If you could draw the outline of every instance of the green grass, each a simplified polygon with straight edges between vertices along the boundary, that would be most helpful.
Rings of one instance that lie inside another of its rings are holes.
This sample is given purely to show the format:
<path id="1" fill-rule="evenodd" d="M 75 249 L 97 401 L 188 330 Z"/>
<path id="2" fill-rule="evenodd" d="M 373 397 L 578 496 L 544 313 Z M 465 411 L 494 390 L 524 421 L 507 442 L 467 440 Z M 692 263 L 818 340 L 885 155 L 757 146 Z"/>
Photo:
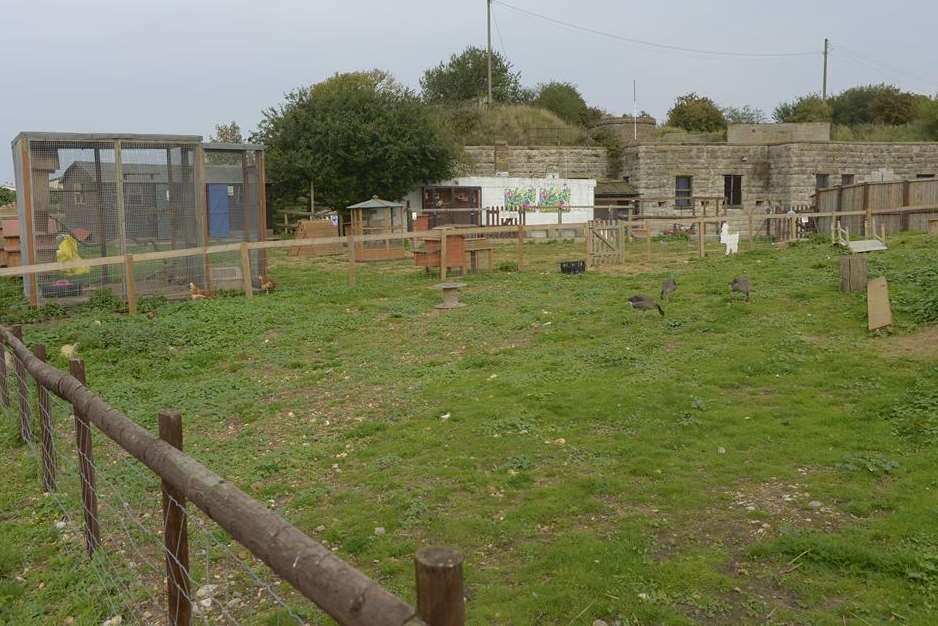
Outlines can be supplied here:
<path id="1" fill-rule="evenodd" d="M 865 297 L 838 292 L 838 252 L 820 242 L 777 250 L 765 244 L 735 257 L 693 258 L 695 241 L 655 241 L 652 272 L 645 272 L 643 243 L 628 251 L 626 266 L 572 277 L 558 274 L 557 261 L 584 256 L 573 244 L 528 244 L 523 272 L 502 271 L 464 277 L 463 309 L 440 313 L 433 279 L 405 263 L 364 266 L 355 289 L 346 287 L 343 263 L 277 258 L 273 272 L 281 287 L 271 296 L 162 304 L 153 320 L 90 307 L 26 329 L 27 342 L 46 342 L 60 367 L 59 345 L 78 342 L 93 388 L 151 431 L 161 407 L 183 410 L 187 451 L 402 596 L 413 600 L 412 556 L 417 547 L 440 542 L 465 552 L 469 621 L 473 624 L 591 624 L 595 618 L 625 624 L 931 624 L 938 606 L 938 485 L 935 472 L 938 431 L 938 333 L 921 324 L 930 319 L 938 251 L 933 238 L 894 236 L 889 251 L 871 258 L 872 273 L 889 278 L 897 324 L 890 331 L 867 332 Z M 0 623 L 61 623 L 66 614 L 91 625 L 109 616 L 105 590 L 50 530 L 57 511 L 38 492 L 36 460 L 17 441 L 10 414 L 1 426 Z M 664 316 L 632 312 L 624 299 L 638 290 L 653 294 L 668 274 L 680 285 Z M 750 305 L 730 296 L 726 283 L 743 273 L 755 284 Z M 132 481 L 141 508 L 159 506 L 145 488 Z M 278 623 L 278 613 L 260 611 L 256 623 Z M 514 246 L 506 246 L 495 261 L 513 261 Z M 5 288 L 6 311 L 16 298 L 13 288 Z M 305 613 L 310 623 L 327 623 L 312 611 Z"/>

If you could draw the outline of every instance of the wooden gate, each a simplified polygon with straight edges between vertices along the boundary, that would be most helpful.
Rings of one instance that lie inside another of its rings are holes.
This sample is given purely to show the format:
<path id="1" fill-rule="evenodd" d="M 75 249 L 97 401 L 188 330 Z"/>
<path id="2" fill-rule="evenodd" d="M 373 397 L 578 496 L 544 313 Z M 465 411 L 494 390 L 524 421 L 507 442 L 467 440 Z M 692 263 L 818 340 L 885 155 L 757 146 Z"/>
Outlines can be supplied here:
<path id="1" fill-rule="evenodd" d="M 591 220 L 587 226 L 586 232 L 587 260 L 588 266 L 611 265 L 624 263 L 625 223 L 618 220 Z"/>

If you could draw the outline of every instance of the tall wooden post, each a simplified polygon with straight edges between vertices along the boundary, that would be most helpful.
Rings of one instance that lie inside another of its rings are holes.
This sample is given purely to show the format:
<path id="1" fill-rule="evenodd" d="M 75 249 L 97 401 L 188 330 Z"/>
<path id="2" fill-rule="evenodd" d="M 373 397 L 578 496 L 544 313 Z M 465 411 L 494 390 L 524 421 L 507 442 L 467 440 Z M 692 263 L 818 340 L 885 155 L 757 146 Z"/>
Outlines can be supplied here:
<path id="1" fill-rule="evenodd" d="M 14 369 L 17 381 L 21 439 L 27 442 L 31 440 L 30 409 L 28 396 L 27 375 L 25 366 L 22 361 L 18 356 L 15 360 Z M 13 334 L 18 340 L 22 341 L 22 325 L 14 325 L 11 330 Z"/>
<path id="2" fill-rule="evenodd" d="M 253 298 L 253 285 L 251 264 L 250 255 L 250 251 L 246 242 L 240 244 L 240 254 L 242 274 L 242 280 L 244 293 L 247 298 Z"/>
<path id="3" fill-rule="evenodd" d="M 420 618 L 429 626 L 463 626 L 465 622 L 465 608 L 463 584 L 463 556 L 454 550 L 441 547 L 429 547 L 418 550 L 415 559 L 417 602 L 417 611 Z"/>
<path id="4" fill-rule="evenodd" d="M 630 206 L 627 211 L 628 236 L 628 241 L 631 243 L 633 239 L 632 226 L 633 211 L 634 207 Z"/>
<path id="5" fill-rule="evenodd" d="M 754 242 L 753 219 L 753 210 L 750 208 L 747 215 L 748 225 L 748 240 L 749 248 L 751 251 L 754 247 Z"/>
<path id="6" fill-rule="evenodd" d="M 701 219 L 698 223 L 698 256 L 702 259 L 705 255 L 704 227 L 705 222 Z"/>
<path id="7" fill-rule="evenodd" d="M 863 191 L 863 208 L 866 214 L 864 227 L 865 239 L 871 239 L 873 235 L 872 232 L 872 205 L 870 197 L 871 193 L 871 183 L 865 183 Z"/>
<path id="8" fill-rule="evenodd" d="M 652 235 L 650 223 L 647 219 L 644 222 L 644 226 L 646 242 L 646 259 L 648 264 L 650 265 L 652 260 Z"/>
<path id="9" fill-rule="evenodd" d="M 53 438 L 51 404 L 48 390 L 37 380 L 36 384 L 37 390 L 37 405 L 40 421 L 41 443 L 42 481 L 44 492 L 51 493 L 56 490 L 56 462 Z M 33 348 L 33 353 L 40 361 L 47 362 L 47 352 L 44 344 L 36 344 Z"/>
<path id="10" fill-rule="evenodd" d="M 789 218 L 789 241 L 797 241 L 797 232 L 796 234 L 797 225 L 796 216 L 792 214 Z"/>
<path id="11" fill-rule="evenodd" d="M 591 268 L 594 264 L 593 245 L 593 236 L 592 221 L 588 221 L 585 227 L 585 242 L 586 248 L 587 266 Z"/>
<path id="12" fill-rule="evenodd" d="M 198 246 L 204 248 L 209 245 L 209 215 L 205 166 L 205 152 L 204 147 L 200 144 L 195 147 L 194 161 L 195 183 L 195 197 L 196 220 L 198 231 Z M 207 290 L 212 290 L 208 253 L 203 253 L 202 258 L 203 279 Z"/>
<path id="13" fill-rule="evenodd" d="M 124 256 L 124 267 L 126 287 L 127 296 L 128 312 L 131 316 L 138 313 L 137 302 L 137 293 L 135 283 L 133 255 L 128 254 Z"/>
<path id="14" fill-rule="evenodd" d="M 73 405 L 76 433 L 76 447 L 78 455 L 78 465 L 81 484 L 81 495 L 84 524 L 84 531 L 87 551 L 90 557 L 100 544 L 100 530 L 98 520 L 98 511 L 95 478 L 94 456 L 92 446 L 92 438 L 90 424 L 86 416 L 77 405 Z M 85 365 L 82 359 L 71 359 L 69 363 L 69 373 L 83 385 L 86 383 Z"/>
<path id="15" fill-rule="evenodd" d="M 625 258 L 625 225 L 622 221 L 617 219 L 617 243 L 618 261 L 620 264 L 624 264 Z"/>
<path id="16" fill-rule="evenodd" d="M 0 341 L 0 403 L 5 407 L 10 407 L 11 403 L 9 394 L 8 381 L 8 373 L 6 365 L 6 348 L 1 338 Z"/>
<path id="17" fill-rule="evenodd" d="M 348 283 L 349 287 L 355 287 L 357 283 L 357 268 L 356 253 L 354 237 L 354 230 L 347 236 L 348 256 L 349 261 L 348 278 Z"/>
<path id="18" fill-rule="evenodd" d="M 168 623 L 172 626 L 190 626 L 191 610 L 189 575 L 189 565 L 186 504 L 185 496 L 166 481 L 161 481 L 164 525 L 164 542 L 166 553 Z M 159 413 L 159 438 L 181 451 L 183 446 L 182 420 L 180 411 L 164 410 Z"/>
<path id="19" fill-rule="evenodd" d="M 16 192 L 22 195 L 25 212 L 25 224 L 21 225 L 20 242 L 26 241 L 25 257 L 28 264 L 33 264 L 37 263 L 36 246 L 36 239 L 33 221 L 33 205 L 32 182 L 31 153 L 28 140 L 24 138 L 20 141 L 22 173 L 22 188 Z M 31 307 L 39 308 L 39 300 L 38 281 L 36 273 L 30 273 L 24 277 L 24 281 L 29 284 L 29 294 Z"/>
<path id="20" fill-rule="evenodd" d="M 441 281 L 445 281 L 447 276 L 448 263 L 447 254 L 447 243 L 448 239 L 447 228 L 440 228 L 440 277 Z"/>
<path id="21" fill-rule="evenodd" d="M 524 269 L 524 224 L 519 223 L 517 238 L 517 251 L 518 259 L 517 259 L 519 271 Z"/>

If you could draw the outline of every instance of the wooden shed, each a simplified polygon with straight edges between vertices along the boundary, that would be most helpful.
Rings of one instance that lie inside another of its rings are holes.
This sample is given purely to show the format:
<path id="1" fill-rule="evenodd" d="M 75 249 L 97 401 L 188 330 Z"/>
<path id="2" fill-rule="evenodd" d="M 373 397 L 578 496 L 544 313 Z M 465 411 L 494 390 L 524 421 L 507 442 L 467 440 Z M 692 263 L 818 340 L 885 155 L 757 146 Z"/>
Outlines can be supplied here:
<path id="1" fill-rule="evenodd" d="M 338 210 L 340 236 L 360 236 L 367 235 L 371 236 L 395 233 L 406 233 L 410 228 L 410 215 L 403 204 L 384 200 L 375 196 L 371 199 Z M 403 239 L 387 240 L 375 240 L 355 243 L 355 258 L 359 261 L 370 261 L 400 259 L 408 256 Z"/>

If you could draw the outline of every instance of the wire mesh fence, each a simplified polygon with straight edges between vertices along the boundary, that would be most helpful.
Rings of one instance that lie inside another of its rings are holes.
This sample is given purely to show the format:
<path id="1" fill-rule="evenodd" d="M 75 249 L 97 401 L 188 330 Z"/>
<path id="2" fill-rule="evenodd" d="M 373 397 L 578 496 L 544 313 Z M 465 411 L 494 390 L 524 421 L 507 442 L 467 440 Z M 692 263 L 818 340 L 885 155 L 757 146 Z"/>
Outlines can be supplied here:
<path id="1" fill-rule="evenodd" d="M 13 151 L 19 189 L 18 210 L 22 227 L 22 264 L 64 262 L 196 248 L 221 243 L 263 240 L 265 220 L 263 156 L 260 146 L 203 144 L 198 136 L 126 136 L 24 133 L 16 138 Z M 67 304 L 83 301 L 105 288 L 126 301 L 135 296 L 186 297 L 194 285 L 203 289 L 241 288 L 244 273 L 238 254 L 227 255 L 151 259 L 132 264 L 132 277 L 121 264 L 83 266 L 37 273 L 25 282 L 26 294 L 37 307 L 48 303 Z M 264 254 L 252 254 L 252 279 L 263 274 Z"/>
<path id="2" fill-rule="evenodd" d="M 71 562 L 92 576 L 84 592 L 93 595 L 102 613 L 102 622 L 148 625 L 169 624 L 300 624 L 321 623 L 321 613 L 198 509 L 164 490 L 159 478 L 107 437 L 91 428 L 83 429 L 84 420 L 77 418 L 75 407 L 38 386 L 15 351 L 5 349 L 0 377 L 0 402 L 6 421 L 15 425 L 41 470 L 41 489 L 55 508 L 56 545 L 72 557 Z M 182 512 L 183 525 L 167 536 L 169 511 Z M 188 544 L 187 558 L 177 549 L 181 543 Z M 186 602 L 166 601 L 175 596 Z M 182 618 L 190 610 L 191 618 Z"/>

